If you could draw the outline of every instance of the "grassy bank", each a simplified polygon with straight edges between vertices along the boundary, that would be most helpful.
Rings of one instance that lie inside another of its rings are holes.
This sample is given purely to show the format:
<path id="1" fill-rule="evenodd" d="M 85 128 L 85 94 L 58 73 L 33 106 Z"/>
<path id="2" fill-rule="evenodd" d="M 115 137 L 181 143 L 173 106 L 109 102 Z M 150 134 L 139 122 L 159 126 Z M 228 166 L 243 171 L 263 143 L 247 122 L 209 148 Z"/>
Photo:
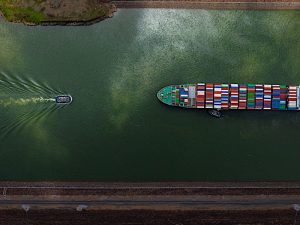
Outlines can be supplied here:
<path id="1" fill-rule="evenodd" d="M 11 22 L 23 22 L 34 23 L 39 24 L 42 20 L 43 22 L 44 17 L 43 13 L 39 12 L 35 10 L 31 7 L 22 7 L 22 3 L 20 5 L 18 1 L 6 0 L 1 0 L 0 3 L 0 10 L 3 14 L 6 19 Z"/>
<path id="2" fill-rule="evenodd" d="M 79 22 L 90 21 L 96 19 L 103 19 L 111 16 L 115 10 L 114 5 L 97 0 L 80 0 L 76 1 L 70 0 L 0 0 L 0 10 L 7 21 L 14 22 L 19 22 L 33 24 L 40 24 L 46 21 L 49 22 Z"/>

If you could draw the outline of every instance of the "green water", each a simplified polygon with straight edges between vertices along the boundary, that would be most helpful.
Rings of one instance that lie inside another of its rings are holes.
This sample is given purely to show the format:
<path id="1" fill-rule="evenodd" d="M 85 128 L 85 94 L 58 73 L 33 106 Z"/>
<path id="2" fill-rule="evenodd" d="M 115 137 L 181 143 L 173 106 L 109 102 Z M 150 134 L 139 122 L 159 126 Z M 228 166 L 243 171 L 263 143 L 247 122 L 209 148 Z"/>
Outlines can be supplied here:
<path id="1" fill-rule="evenodd" d="M 165 181 L 266 180 L 299 180 L 300 140 L 300 112 L 264 112 L 228 111 L 222 120 L 213 119 L 203 110 L 187 110 L 169 107 L 160 103 L 156 98 L 156 93 L 161 87 L 171 84 L 199 82 L 300 84 L 300 11 L 222 11 L 151 9 L 121 9 L 112 18 L 89 27 L 30 27 L 0 22 L 0 71 L 9 77 L 8 88 L 0 88 L 0 122 L 2 126 L 0 148 L 1 169 L 0 180 L 85 180 L 108 181 Z M 35 98 L 50 98 L 57 93 L 70 93 L 74 99 L 72 105 L 59 109 L 50 101 L 29 101 Z M 27 99 L 27 104 L 18 104 L 21 100 Z M 2 103 L 12 100 L 9 105 Z"/>

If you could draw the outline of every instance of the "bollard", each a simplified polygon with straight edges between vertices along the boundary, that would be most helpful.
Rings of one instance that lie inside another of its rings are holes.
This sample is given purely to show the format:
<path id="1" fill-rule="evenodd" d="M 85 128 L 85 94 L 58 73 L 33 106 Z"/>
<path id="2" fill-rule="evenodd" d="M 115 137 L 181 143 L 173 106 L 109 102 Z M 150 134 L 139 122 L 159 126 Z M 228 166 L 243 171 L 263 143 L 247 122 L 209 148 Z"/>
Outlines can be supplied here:
<path id="1" fill-rule="evenodd" d="M 28 212 L 30 208 L 30 206 L 28 205 L 22 205 L 22 209 L 26 212 Z"/>
<path id="2" fill-rule="evenodd" d="M 298 212 L 299 210 L 300 212 L 300 204 L 294 204 L 293 206 L 294 210 Z"/>
<path id="3" fill-rule="evenodd" d="M 76 210 L 80 212 L 87 209 L 89 207 L 86 205 L 78 205 L 76 208 Z"/>

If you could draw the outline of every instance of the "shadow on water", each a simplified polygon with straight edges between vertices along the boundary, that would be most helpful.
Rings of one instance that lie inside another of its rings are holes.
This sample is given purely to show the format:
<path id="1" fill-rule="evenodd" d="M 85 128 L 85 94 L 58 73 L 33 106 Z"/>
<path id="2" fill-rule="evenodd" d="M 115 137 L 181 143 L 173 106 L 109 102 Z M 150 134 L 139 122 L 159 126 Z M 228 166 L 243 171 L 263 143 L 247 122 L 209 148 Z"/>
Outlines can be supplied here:
<path id="1" fill-rule="evenodd" d="M 62 91 L 55 89 L 44 83 L 35 81 L 35 80 L 28 78 L 23 78 L 19 76 L 9 75 L 3 72 L 0 72 L 0 110 L 7 113 L 0 117 L 0 140 L 13 133 L 21 132 L 26 126 L 33 125 L 44 119 L 56 110 L 63 107 L 55 104 L 55 96 L 63 93 Z"/>

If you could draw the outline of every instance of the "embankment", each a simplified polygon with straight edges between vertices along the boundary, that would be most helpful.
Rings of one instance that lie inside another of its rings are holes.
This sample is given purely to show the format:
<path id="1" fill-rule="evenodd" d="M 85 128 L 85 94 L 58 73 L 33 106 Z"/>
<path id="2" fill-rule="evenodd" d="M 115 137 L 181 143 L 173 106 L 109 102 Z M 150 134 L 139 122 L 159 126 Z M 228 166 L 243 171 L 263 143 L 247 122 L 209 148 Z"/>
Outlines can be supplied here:
<path id="1" fill-rule="evenodd" d="M 47 0 L 39 4 L 32 0 L 27 1 L 23 0 L 13 4 L 12 4 L 7 0 L 0 4 L 0 10 L 2 9 L 5 19 L 11 22 L 21 22 L 27 25 L 77 25 L 90 25 L 101 21 L 108 18 L 112 17 L 117 8 L 164 8 L 185 9 L 230 10 L 300 10 L 300 0 L 240 0 L 242 1 L 234 0 L 115 0 L 111 1 L 107 0 L 96 1 L 96 0 L 91 1 L 83 0 L 74 2 L 67 0 L 59 0 L 57 4 L 52 3 L 50 0 Z M 0 13 L 0 20 L 1 18 L 1 11 Z"/>
<path id="2" fill-rule="evenodd" d="M 54 0 L 56 1 L 48 0 L 39 1 L 35 0 L 20 0 L 16 1 L 10 0 L 0 0 L 0 10 L 6 20 L 10 22 L 21 23 L 28 25 L 89 25 L 100 21 L 113 16 L 113 14 L 116 10 L 116 7 L 107 0 L 80 0 L 76 1 L 68 0 Z"/>
<path id="3" fill-rule="evenodd" d="M 72 225 L 91 224 L 149 224 L 208 224 L 280 224 L 293 224 L 298 221 L 297 213 L 300 209 L 300 182 L 227 182 L 159 183 L 104 183 L 82 182 L 0 182 L 0 224 L 67 224 L 72 220 Z"/>

